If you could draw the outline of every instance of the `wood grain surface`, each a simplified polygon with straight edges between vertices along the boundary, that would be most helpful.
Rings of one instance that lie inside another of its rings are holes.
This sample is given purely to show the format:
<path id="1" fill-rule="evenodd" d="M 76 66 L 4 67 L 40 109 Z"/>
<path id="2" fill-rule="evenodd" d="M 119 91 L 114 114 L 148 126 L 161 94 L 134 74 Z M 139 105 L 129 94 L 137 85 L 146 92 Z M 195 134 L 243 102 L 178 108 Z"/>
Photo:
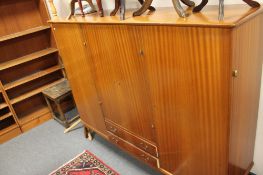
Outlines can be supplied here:
<path id="1" fill-rule="evenodd" d="M 92 25 L 90 26 L 83 26 L 84 32 L 85 32 L 84 36 L 87 42 L 91 56 L 93 60 L 94 72 L 94 78 L 98 93 L 102 103 L 101 105 L 103 109 L 104 117 L 118 124 L 133 133 L 155 143 L 155 140 L 152 107 L 149 94 L 149 88 L 146 82 L 145 71 L 142 58 L 141 59 L 137 39 L 134 36 L 137 31 L 135 27 L 99 25 Z"/>
<path id="2" fill-rule="evenodd" d="M 18 32 L 25 30 L 43 25 L 41 17 L 35 0 L 11 0 L 7 1 L 0 1 L 0 27 L 1 25 L 0 32 L 0 36 L 2 36 Z"/>
<path id="3" fill-rule="evenodd" d="M 125 151 L 133 155 L 138 159 L 147 164 L 155 168 L 159 167 L 158 166 L 158 159 L 143 151 L 139 149 L 135 146 L 131 144 L 125 140 L 122 139 L 117 136 L 113 135 L 115 134 L 108 133 L 109 135 L 109 141 L 110 141 Z"/>
<path id="4" fill-rule="evenodd" d="M 92 61 L 89 55 L 90 53 L 87 49 L 84 44 L 85 40 L 82 34 L 81 26 L 77 25 L 61 25 L 60 24 L 58 28 L 57 25 L 53 25 L 55 32 L 54 32 L 56 39 L 67 74 L 72 90 L 75 101 L 82 120 L 95 128 L 97 132 L 98 132 L 107 137 L 103 114 L 100 107 L 99 100 L 93 78 Z"/>
<path id="5" fill-rule="evenodd" d="M 236 175 L 245 174 L 245 173 L 252 163 L 254 152 L 254 147 L 257 123 L 258 112 L 260 92 L 262 70 L 263 52 L 262 48 L 263 44 L 263 39 L 262 35 L 263 27 L 263 15 L 261 15 L 235 29 L 232 36 L 233 57 L 232 64 L 232 69 L 238 71 L 237 77 L 233 79 L 232 83 L 231 108 L 230 137 L 229 160 L 229 174 Z"/>
<path id="6" fill-rule="evenodd" d="M 134 145 L 144 151 L 152 155 L 153 156 L 158 157 L 157 148 L 155 144 L 146 141 L 142 138 L 140 138 L 137 136 L 131 133 L 120 126 L 114 123 L 113 122 L 106 119 L 105 120 L 106 127 L 108 131 L 109 132 L 117 136 Z"/>
<path id="7" fill-rule="evenodd" d="M 226 20 L 221 23 L 210 23 L 204 20 L 209 17 L 204 16 L 201 22 L 195 19 L 200 14 L 181 23 L 163 21 L 155 25 L 154 20 L 160 20 L 157 15 L 137 17 L 131 20 L 142 19 L 134 23 L 129 19 L 124 22 L 118 22 L 106 17 L 104 21 L 97 18 L 86 17 L 81 22 L 78 17 L 70 21 L 54 21 L 60 50 L 64 58 L 65 66 L 76 97 L 77 105 L 80 106 L 88 124 L 95 128 L 99 125 L 103 126 L 106 131 L 104 117 L 107 123 L 107 128 L 114 137 L 109 137 L 109 140 L 138 158 L 133 149 L 142 150 L 132 136 L 138 137 L 147 143 L 152 143 L 158 148 L 158 169 L 165 174 L 184 175 L 247 175 L 253 164 L 253 154 L 255 139 L 263 54 L 261 47 L 263 43 L 262 37 L 263 21 L 262 9 L 250 9 L 243 6 L 227 6 L 226 11 L 234 16 L 226 16 Z M 101 114 L 95 118 L 86 116 L 93 114 L 95 109 Z M 172 15 L 168 9 L 162 17 Z M 133 145 L 132 149 L 126 145 Z M 249 13 L 244 13 L 246 8 Z M 236 72 L 234 77 L 232 72 Z"/>
<path id="8" fill-rule="evenodd" d="M 229 93 L 231 71 L 230 70 L 230 30 L 226 29 L 200 28 L 196 28 L 146 26 L 142 26 L 137 28 L 141 33 L 144 55 L 144 59 L 146 67 L 151 96 L 151 100 L 153 104 L 160 163 L 160 167 L 174 174 L 186 175 L 197 174 L 209 174 L 218 175 L 227 174 L 228 129 L 229 113 Z"/>

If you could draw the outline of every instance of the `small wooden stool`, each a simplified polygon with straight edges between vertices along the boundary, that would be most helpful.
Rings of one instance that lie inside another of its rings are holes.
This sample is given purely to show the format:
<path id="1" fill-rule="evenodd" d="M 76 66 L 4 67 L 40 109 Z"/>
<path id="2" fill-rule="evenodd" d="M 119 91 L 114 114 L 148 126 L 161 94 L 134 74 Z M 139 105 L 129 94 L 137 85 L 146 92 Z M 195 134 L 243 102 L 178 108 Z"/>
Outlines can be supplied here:
<path id="1" fill-rule="evenodd" d="M 76 115 L 68 117 L 64 114 L 68 111 L 64 112 L 61 105 L 61 103 L 62 101 L 69 97 L 70 97 L 73 99 L 72 102 L 71 106 L 73 106 L 73 108 L 77 108 L 76 107 L 73 97 L 72 96 L 71 89 L 67 80 L 64 81 L 55 85 L 51 87 L 46 89 L 42 92 L 44 96 L 50 110 L 51 111 L 54 118 L 57 121 L 65 127 L 67 128 L 71 126 L 69 125 L 74 122 L 77 119 L 79 119 L 79 114 L 77 113 Z M 54 104 L 56 105 L 52 105 L 52 103 Z"/>

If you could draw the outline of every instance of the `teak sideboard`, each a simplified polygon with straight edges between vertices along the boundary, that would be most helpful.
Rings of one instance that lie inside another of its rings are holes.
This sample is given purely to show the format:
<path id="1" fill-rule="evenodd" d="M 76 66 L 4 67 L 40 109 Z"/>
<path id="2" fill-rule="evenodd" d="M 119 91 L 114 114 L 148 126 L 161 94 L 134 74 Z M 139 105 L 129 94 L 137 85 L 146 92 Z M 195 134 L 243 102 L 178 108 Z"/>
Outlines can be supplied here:
<path id="1" fill-rule="evenodd" d="M 81 117 L 86 126 L 135 157 L 165 174 L 188 175 L 247 175 L 253 165 L 253 156 L 259 101 L 262 68 L 263 50 L 263 8 L 251 9 L 244 5 L 226 6 L 224 21 L 217 21 L 217 6 L 208 6 L 203 13 L 193 14 L 187 19 L 178 18 L 173 8 L 160 8 L 154 13 L 132 18 L 131 13 L 127 14 L 127 20 L 119 22 L 119 17 L 108 17 L 101 18 L 94 15 L 90 15 L 83 18 L 78 16 L 68 20 L 57 17 L 51 21 L 55 36 Z"/>

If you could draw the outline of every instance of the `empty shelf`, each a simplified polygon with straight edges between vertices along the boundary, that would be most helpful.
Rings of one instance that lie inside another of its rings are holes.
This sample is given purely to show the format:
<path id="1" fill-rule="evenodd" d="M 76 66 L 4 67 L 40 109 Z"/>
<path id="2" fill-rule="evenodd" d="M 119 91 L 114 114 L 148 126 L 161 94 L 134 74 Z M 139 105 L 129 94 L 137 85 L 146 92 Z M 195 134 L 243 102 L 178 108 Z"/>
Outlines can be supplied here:
<path id="1" fill-rule="evenodd" d="M 17 124 L 13 124 L 1 130 L 0 131 L 0 136 L 5 134 L 6 133 L 7 133 L 14 129 L 18 128 L 18 125 Z"/>
<path id="2" fill-rule="evenodd" d="M 52 86 L 65 80 L 63 77 L 62 79 L 60 79 L 54 82 L 40 87 L 36 89 L 22 95 L 15 98 L 11 100 L 10 99 L 11 104 L 14 104 L 24 100 L 33 96 L 42 92 L 43 90 Z"/>
<path id="3" fill-rule="evenodd" d="M 2 109 L 8 106 L 6 103 L 0 103 L 0 109 Z"/>
<path id="4" fill-rule="evenodd" d="M 12 34 L 0 37 L 0 42 L 6 41 L 8 40 L 17 38 L 23 36 L 34 33 L 48 29 L 50 29 L 50 26 L 41 26 L 37 27 L 26 30 Z"/>
<path id="5" fill-rule="evenodd" d="M 22 64 L 26 62 L 34 60 L 50 54 L 54 53 L 58 51 L 58 49 L 54 48 L 50 48 L 46 49 L 36 52 L 33 53 L 19 58 L 8 61 L 1 64 L 0 65 L 0 71 L 17 65 Z"/>
<path id="6" fill-rule="evenodd" d="M 19 122 L 22 126 L 23 125 L 31 121 L 44 115 L 50 112 L 48 107 L 47 106 L 43 106 L 43 107 L 36 110 L 29 114 L 19 118 Z"/>
<path id="7" fill-rule="evenodd" d="M 1 116 L 0 117 L 0 121 L 5 119 L 13 115 L 12 114 L 11 112 L 8 113 Z"/>
<path id="8" fill-rule="evenodd" d="M 43 70 L 40 71 L 35 73 L 22 78 L 15 81 L 7 84 L 5 86 L 4 84 L 4 89 L 6 90 L 16 87 L 20 85 L 31 81 L 44 76 L 52 73 L 61 69 L 61 66 L 57 65 L 55 66 L 54 66 L 50 68 Z"/>

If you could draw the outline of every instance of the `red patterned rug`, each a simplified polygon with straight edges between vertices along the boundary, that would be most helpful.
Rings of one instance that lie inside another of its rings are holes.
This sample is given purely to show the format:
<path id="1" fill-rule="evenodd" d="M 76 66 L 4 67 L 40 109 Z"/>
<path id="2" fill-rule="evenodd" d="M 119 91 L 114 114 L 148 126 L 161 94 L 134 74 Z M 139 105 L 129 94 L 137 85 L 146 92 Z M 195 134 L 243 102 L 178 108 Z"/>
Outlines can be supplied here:
<path id="1" fill-rule="evenodd" d="M 79 155 L 75 158 L 70 161 L 51 173 L 49 174 L 52 175 L 120 175 L 112 169 L 94 155 L 88 151 L 86 149 L 84 152 Z"/>

